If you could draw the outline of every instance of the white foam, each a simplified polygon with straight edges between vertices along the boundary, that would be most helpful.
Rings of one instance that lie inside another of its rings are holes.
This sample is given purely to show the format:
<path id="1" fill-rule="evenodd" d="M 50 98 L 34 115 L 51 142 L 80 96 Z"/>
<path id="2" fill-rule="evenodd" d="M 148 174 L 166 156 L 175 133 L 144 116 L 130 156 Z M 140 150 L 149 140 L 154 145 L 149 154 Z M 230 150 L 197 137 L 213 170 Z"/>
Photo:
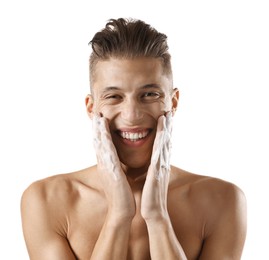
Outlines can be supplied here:
<path id="1" fill-rule="evenodd" d="M 153 149 L 151 161 L 151 165 L 153 162 L 155 165 L 155 176 L 158 181 L 170 172 L 170 165 L 171 145 L 172 123 L 172 115 L 169 111 L 166 116 L 164 116 L 158 120 L 158 124 L 162 123 L 162 126 L 158 125 L 157 130 L 156 136 Z"/>
<path id="2" fill-rule="evenodd" d="M 121 172 L 121 168 L 119 159 L 114 145 L 112 141 L 112 140 L 108 125 L 105 118 L 95 115 L 93 119 L 93 139 L 94 147 L 96 152 L 98 163 L 98 167 L 103 173 L 112 174 L 114 179 L 117 180 L 121 179 L 120 178 Z"/>

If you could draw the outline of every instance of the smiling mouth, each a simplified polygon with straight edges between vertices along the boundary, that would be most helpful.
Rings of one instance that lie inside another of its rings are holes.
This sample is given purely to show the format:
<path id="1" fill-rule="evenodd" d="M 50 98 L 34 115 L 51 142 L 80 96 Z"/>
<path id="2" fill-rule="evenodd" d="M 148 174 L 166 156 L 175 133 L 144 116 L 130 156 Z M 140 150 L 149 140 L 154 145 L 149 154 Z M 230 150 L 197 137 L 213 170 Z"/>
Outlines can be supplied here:
<path id="1" fill-rule="evenodd" d="M 150 132 L 150 130 L 148 129 L 146 130 L 138 131 L 132 132 L 134 131 L 118 131 L 119 134 L 123 139 L 128 140 L 132 142 L 136 142 L 141 140 L 147 137 Z"/>

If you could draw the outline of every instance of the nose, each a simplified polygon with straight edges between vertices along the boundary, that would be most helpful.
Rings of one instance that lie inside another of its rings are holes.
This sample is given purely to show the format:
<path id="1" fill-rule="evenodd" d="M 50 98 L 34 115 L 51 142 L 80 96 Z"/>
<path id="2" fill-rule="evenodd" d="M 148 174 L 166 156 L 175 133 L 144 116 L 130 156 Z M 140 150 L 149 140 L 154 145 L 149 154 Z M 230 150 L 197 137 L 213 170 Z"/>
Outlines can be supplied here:
<path id="1" fill-rule="evenodd" d="M 140 103 L 133 99 L 131 99 L 125 101 L 124 104 L 121 109 L 121 116 L 124 121 L 133 125 L 138 123 L 143 119 L 144 113 Z"/>

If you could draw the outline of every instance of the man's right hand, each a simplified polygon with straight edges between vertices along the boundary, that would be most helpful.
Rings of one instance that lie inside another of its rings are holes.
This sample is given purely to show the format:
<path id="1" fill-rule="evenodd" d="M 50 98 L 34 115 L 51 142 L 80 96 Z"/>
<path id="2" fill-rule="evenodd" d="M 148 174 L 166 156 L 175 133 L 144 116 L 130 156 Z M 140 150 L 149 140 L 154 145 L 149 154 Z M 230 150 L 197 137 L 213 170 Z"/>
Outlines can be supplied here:
<path id="1" fill-rule="evenodd" d="M 112 221 L 129 220 L 134 217 L 136 210 L 134 197 L 132 191 L 128 182 L 126 176 L 121 167 L 121 164 L 119 159 L 114 145 L 112 141 L 107 119 L 101 116 L 94 115 L 93 121 L 94 143 L 97 159 L 97 168 L 100 179 L 103 185 L 103 189 L 107 200 L 108 206 L 108 216 Z"/>

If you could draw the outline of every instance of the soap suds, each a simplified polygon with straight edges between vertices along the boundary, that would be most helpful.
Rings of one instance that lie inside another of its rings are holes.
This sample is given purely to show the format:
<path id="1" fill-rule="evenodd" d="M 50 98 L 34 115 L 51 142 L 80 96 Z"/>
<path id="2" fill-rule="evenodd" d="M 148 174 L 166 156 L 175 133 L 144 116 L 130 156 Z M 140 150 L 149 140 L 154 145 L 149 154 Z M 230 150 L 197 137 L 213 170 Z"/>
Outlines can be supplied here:
<path id="1" fill-rule="evenodd" d="M 155 177 L 158 181 L 159 180 L 169 174 L 170 170 L 170 163 L 171 145 L 172 123 L 172 116 L 171 112 L 169 112 L 164 116 L 158 119 L 162 122 L 158 122 L 159 124 L 161 123 L 162 125 L 158 127 L 155 141 L 151 160 L 151 164 L 154 163 L 155 165 Z"/>
<path id="2" fill-rule="evenodd" d="M 93 122 L 93 141 L 97 157 L 98 165 L 99 169 L 103 172 L 105 173 L 112 174 L 115 180 L 119 180 L 120 178 L 121 173 L 120 172 L 121 168 L 119 159 L 116 150 L 112 141 L 112 140 L 108 125 L 105 118 L 100 116 L 94 115 Z"/>
<path id="3" fill-rule="evenodd" d="M 93 141 L 97 157 L 98 165 L 99 169 L 103 172 L 108 174 L 112 174 L 115 180 L 119 180 L 121 175 L 121 165 L 114 144 L 113 144 L 108 124 L 105 118 L 100 116 L 94 115 L 93 120 Z M 165 116 L 161 116 L 158 120 L 158 127 L 155 140 L 152 154 L 151 159 L 151 165 L 154 165 L 155 174 L 155 178 L 158 180 L 168 175 L 170 171 L 170 161 L 171 145 L 172 123 L 172 113 L 168 112 Z"/>

